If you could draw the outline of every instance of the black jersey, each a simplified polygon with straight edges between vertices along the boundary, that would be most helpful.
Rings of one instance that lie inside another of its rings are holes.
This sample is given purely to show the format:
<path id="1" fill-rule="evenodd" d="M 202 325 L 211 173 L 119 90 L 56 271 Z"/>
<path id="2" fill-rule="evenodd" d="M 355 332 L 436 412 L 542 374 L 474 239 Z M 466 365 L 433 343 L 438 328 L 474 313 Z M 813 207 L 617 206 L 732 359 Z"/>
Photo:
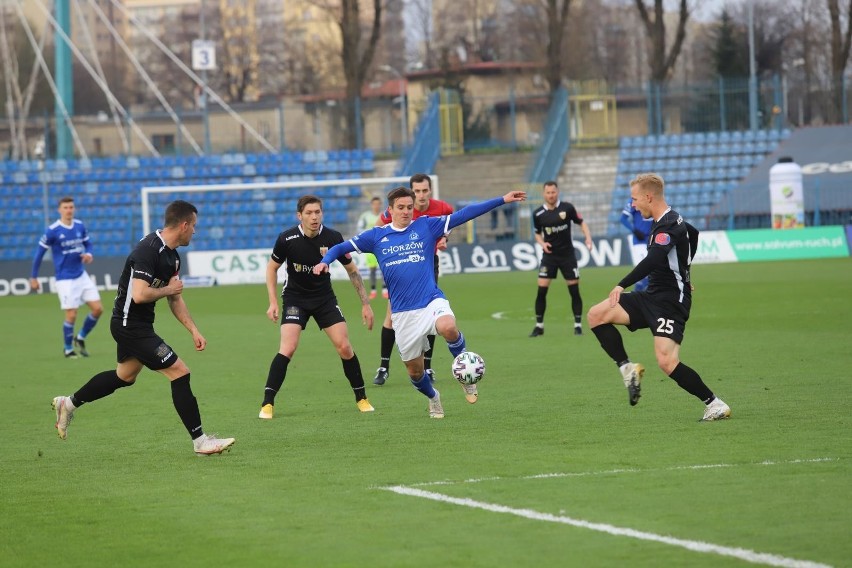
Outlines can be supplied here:
<path id="1" fill-rule="evenodd" d="M 121 319 L 123 325 L 127 325 L 128 321 L 153 323 L 155 318 L 155 302 L 150 302 L 138 304 L 132 300 L 132 279 L 143 279 L 150 287 L 161 288 L 167 285 L 172 277 L 178 274 L 180 269 L 180 257 L 177 251 L 168 247 L 163 240 L 158 230 L 141 239 L 135 248 L 127 258 L 119 282 L 113 312 L 113 318 Z"/>
<path id="2" fill-rule="evenodd" d="M 645 276 L 649 276 L 648 294 L 669 294 L 676 300 L 689 306 L 691 302 L 690 267 L 692 259 L 697 251 L 698 230 L 686 223 L 680 214 L 669 208 L 658 221 L 653 222 L 648 247 L 648 254 L 619 285 L 626 288 Z"/>
<path id="3" fill-rule="evenodd" d="M 554 209 L 548 209 L 543 205 L 537 208 L 533 213 L 533 220 L 535 233 L 543 236 L 544 241 L 551 244 L 551 254 L 563 255 L 574 252 L 570 222 L 580 225 L 584 222 L 582 217 L 571 203 L 559 201 Z"/>
<path id="4" fill-rule="evenodd" d="M 322 258 L 329 248 L 344 241 L 341 233 L 328 227 L 321 225 L 317 235 L 311 238 L 305 236 L 300 224 L 280 233 L 274 246 L 271 257 L 276 263 L 286 264 L 287 276 L 282 292 L 283 299 L 317 299 L 334 294 L 329 273 L 327 272 L 319 276 L 314 275 L 312 271 L 315 265 L 321 262 Z M 345 255 L 338 260 L 345 265 L 352 262 L 351 256 Z"/>

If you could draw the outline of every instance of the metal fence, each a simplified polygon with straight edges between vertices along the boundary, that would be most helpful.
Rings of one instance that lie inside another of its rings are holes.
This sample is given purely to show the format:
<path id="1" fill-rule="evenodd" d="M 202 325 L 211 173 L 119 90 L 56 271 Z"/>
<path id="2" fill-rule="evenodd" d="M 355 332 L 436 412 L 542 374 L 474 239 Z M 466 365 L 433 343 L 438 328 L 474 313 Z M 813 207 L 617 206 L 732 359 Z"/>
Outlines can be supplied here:
<path id="1" fill-rule="evenodd" d="M 750 108 L 749 78 L 724 78 L 687 84 L 641 85 L 612 89 L 598 82 L 600 96 L 615 97 L 618 136 L 631 136 L 671 133 L 745 130 L 752 127 L 780 129 L 811 125 L 849 123 L 852 94 L 845 77 L 839 81 L 841 92 L 836 96 L 829 86 L 806 82 L 801 75 L 764 77 L 757 82 L 757 108 Z M 356 147 L 382 154 L 400 154 L 404 149 L 401 107 L 389 98 L 364 98 L 351 103 L 343 100 L 315 97 L 301 101 L 266 101 L 262 103 L 237 105 L 235 109 L 273 148 L 305 151 L 347 147 L 346 108 L 352 105 L 361 119 L 355 126 Z M 517 95 L 510 84 L 484 92 L 459 92 L 465 151 L 493 148 L 537 148 L 545 141 L 551 97 L 544 84 L 539 91 Z M 143 154 L 148 152 L 125 124 L 132 145 L 127 153 L 107 116 L 74 118 L 82 139 L 92 155 Z M 162 154 L 193 154 L 193 149 L 179 127 L 162 112 L 134 113 L 133 120 L 151 139 Z M 224 111 L 210 109 L 211 153 L 268 151 L 245 128 L 236 127 Z M 204 140 L 202 112 L 192 109 L 177 112 L 181 121 L 198 141 Z M 32 139 L 46 134 L 50 150 L 54 117 L 32 117 L 25 126 Z M 407 101 L 413 111 L 405 116 L 412 119 L 429 104 L 426 98 Z M 587 88 L 569 82 L 565 84 L 569 97 L 590 96 Z M 0 117 L 0 146 L 9 146 L 9 123 Z M 583 121 L 584 116 L 571 117 L 572 121 Z M 406 131 L 415 132 L 416 124 L 411 124 Z"/>

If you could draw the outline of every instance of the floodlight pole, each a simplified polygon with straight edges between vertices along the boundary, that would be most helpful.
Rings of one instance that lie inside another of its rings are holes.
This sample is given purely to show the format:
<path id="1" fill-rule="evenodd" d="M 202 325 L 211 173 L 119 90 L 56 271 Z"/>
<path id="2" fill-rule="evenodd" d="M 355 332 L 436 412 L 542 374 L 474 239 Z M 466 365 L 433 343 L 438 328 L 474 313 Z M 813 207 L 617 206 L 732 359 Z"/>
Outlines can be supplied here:
<path id="1" fill-rule="evenodd" d="M 204 148 L 204 154 L 208 156 L 211 152 L 211 147 L 209 123 L 208 98 L 207 93 L 207 69 L 201 70 L 202 88 L 201 99 L 203 122 Z M 205 0 L 201 0 L 200 7 L 200 40 L 206 40 L 206 24 L 205 20 L 206 4 Z"/>
<path id="2" fill-rule="evenodd" d="M 758 111 L 756 67 L 754 39 L 754 0 L 748 0 L 748 33 L 749 55 L 749 106 L 750 128 L 754 132 L 758 127 L 757 116 Z"/>

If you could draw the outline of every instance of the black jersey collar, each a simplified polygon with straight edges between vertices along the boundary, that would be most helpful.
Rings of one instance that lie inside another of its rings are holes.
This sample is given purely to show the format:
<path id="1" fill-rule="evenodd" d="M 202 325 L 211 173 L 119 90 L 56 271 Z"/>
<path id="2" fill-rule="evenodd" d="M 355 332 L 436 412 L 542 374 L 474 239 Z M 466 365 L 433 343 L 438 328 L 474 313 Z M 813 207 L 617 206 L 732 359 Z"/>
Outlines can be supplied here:
<path id="1" fill-rule="evenodd" d="M 671 211 L 671 206 L 669 206 L 661 215 L 659 218 L 660 219 L 655 219 L 655 222 L 659 222 L 667 213 Z"/>
<path id="2" fill-rule="evenodd" d="M 300 222 L 297 226 L 297 227 L 302 236 L 306 238 L 315 238 L 313 237 L 308 237 L 304 232 L 303 227 Z M 322 233 L 324 226 L 325 225 L 321 224 L 318 229 L 316 237 L 317 236 L 318 236 Z"/>

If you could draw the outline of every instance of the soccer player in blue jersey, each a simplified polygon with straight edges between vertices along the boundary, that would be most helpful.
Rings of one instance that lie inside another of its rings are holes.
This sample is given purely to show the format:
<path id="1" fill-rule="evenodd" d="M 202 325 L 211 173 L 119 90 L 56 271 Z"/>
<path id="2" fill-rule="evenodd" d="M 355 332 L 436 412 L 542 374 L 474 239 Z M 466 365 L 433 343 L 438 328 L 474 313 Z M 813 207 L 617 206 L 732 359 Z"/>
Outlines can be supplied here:
<path id="1" fill-rule="evenodd" d="M 632 200 L 628 200 L 622 211 L 620 220 L 622 225 L 626 227 L 631 233 L 631 255 L 633 266 L 637 265 L 647 255 L 648 243 L 648 238 L 651 232 L 651 228 L 653 223 L 653 219 L 646 219 L 633 205 Z M 648 285 L 648 278 L 647 276 L 634 285 L 634 291 L 644 291 Z"/>
<path id="2" fill-rule="evenodd" d="M 76 346 L 81 356 L 88 357 L 85 340 L 97 323 L 103 311 L 101 300 L 97 289 L 83 266 L 93 261 L 92 245 L 85 226 L 80 220 L 74 218 L 75 205 L 72 197 L 61 197 L 58 209 L 60 218 L 48 227 L 40 239 L 33 262 L 30 283 L 32 290 L 39 290 L 38 272 L 45 253 L 51 249 L 55 272 L 55 284 L 61 307 L 65 312 L 65 319 L 63 324 L 64 354 L 66 358 L 77 358 Z M 74 330 L 78 309 L 84 302 L 88 305 L 91 312 L 86 318 L 79 332 L 74 336 Z"/>
<path id="3" fill-rule="evenodd" d="M 390 297 L 393 327 L 401 357 L 414 387 L 429 399 L 429 413 L 432 418 L 444 418 L 444 413 L 439 393 L 434 387 L 424 368 L 424 354 L 429 348 L 428 334 L 438 334 L 445 338 L 454 357 L 466 349 L 465 337 L 458 329 L 454 315 L 444 294 L 438 287 L 434 277 L 433 258 L 436 243 L 453 228 L 459 226 L 504 204 L 526 200 L 526 192 L 512 191 L 501 197 L 469 205 L 454 213 L 437 217 L 423 216 L 414 219 L 415 193 L 410 189 L 400 185 L 387 195 L 392 219 L 390 224 L 365 231 L 350 239 L 331 248 L 313 270 L 318 275 L 328 271 L 329 264 L 343 255 L 354 251 L 373 253 L 379 262 Z M 468 402 L 476 402 L 478 394 L 476 385 L 462 385 Z"/>

